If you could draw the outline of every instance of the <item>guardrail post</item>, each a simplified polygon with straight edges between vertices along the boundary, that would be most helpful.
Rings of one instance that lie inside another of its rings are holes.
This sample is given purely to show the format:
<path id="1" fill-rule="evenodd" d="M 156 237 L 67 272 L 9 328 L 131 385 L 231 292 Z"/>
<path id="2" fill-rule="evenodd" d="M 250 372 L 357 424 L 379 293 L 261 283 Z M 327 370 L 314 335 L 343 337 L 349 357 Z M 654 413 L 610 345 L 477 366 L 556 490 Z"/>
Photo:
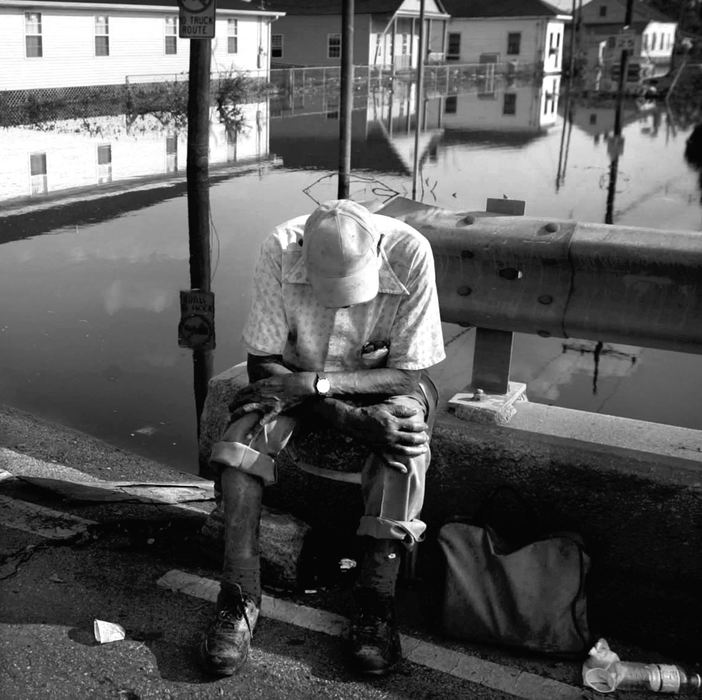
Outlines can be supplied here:
<path id="1" fill-rule="evenodd" d="M 513 333 L 509 331 L 504 331 L 481 328 L 476 328 L 471 386 L 475 389 L 491 394 L 507 394 L 509 387 L 509 376 L 513 343 Z"/>
<path id="2" fill-rule="evenodd" d="M 480 422 L 506 423 L 515 412 L 512 404 L 520 400 L 526 400 L 526 384 L 509 381 L 513 342 L 513 332 L 477 327 L 475 334 L 473 364 L 471 383 L 466 391 L 454 395 L 449 402 L 449 406 L 459 417 Z M 525 211 L 525 201 L 519 200 L 488 198 L 486 205 L 486 212 L 498 215 L 523 216 Z"/>

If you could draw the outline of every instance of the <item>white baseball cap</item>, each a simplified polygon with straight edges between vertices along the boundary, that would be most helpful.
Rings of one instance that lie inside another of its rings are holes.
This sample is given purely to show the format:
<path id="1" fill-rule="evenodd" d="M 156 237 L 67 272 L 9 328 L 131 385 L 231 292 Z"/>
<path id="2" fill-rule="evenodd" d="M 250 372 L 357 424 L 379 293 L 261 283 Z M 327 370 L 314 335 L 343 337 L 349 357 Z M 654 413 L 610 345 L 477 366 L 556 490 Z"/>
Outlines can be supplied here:
<path id="1" fill-rule="evenodd" d="M 372 214 L 363 206 L 351 200 L 343 199 L 325 202 L 312 212 L 305 223 L 303 239 L 303 251 L 307 272 L 307 276 L 315 295 L 325 307 L 338 308 L 364 303 L 373 299 L 378 294 L 380 258 L 378 252 L 379 234 L 375 227 Z"/>

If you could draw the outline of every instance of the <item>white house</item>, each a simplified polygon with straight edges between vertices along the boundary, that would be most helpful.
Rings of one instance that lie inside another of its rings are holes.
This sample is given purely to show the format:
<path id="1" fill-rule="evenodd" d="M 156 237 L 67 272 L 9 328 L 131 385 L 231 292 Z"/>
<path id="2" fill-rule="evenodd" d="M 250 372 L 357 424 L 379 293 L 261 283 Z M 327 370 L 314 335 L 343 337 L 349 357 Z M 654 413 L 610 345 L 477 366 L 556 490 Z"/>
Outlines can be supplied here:
<path id="1" fill-rule="evenodd" d="M 602 81 L 617 83 L 620 60 L 623 28 L 626 16 L 626 0 L 592 0 L 582 6 L 578 43 L 582 52 L 586 57 L 588 68 L 600 68 Z M 633 42 L 633 49 L 629 49 L 629 80 L 636 80 L 641 77 L 665 73 L 669 67 L 674 47 L 677 22 L 639 0 L 634 0 L 631 22 L 627 32 Z"/>
<path id="2" fill-rule="evenodd" d="M 178 6 L 175 0 L 121 0 L 117 2 L 68 2 L 61 0 L 12 0 L 0 2 L 0 91 L 123 84 L 128 77 L 165 76 L 171 78 L 189 69 L 189 40 L 178 38 Z M 214 39 L 212 43 L 212 71 L 254 71 L 266 79 L 269 67 L 271 23 L 280 16 L 279 12 L 257 9 L 258 5 L 244 0 L 218 0 Z"/>
<path id="3" fill-rule="evenodd" d="M 340 65 L 342 30 L 342 1 L 338 0 L 267 0 L 266 6 L 286 14 L 276 24 L 272 32 L 271 67 L 310 66 L 336 66 Z M 354 35 L 353 64 L 389 69 L 409 69 L 418 64 L 420 22 L 420 0 L 354 0 Z M 441 60 L 445 50 L 445 31 L 448 19 L 441 0 L 425 0 L 425 19 L 426 55 L 432 60 Z"/>
<path id="4" fill-rule="evenodd" d="M 445 9 L 452 16 L 449 23 L 446 60 L 458 64 L 492 63 L 499 64 L 509 64 L 515 68 L 523 65 L 532 66 L 546 73 L 561 73 L 563 66 L 564 25 L 572 19 L 569 14 L 565 14 L 543 0 L 442 0 Z"/>

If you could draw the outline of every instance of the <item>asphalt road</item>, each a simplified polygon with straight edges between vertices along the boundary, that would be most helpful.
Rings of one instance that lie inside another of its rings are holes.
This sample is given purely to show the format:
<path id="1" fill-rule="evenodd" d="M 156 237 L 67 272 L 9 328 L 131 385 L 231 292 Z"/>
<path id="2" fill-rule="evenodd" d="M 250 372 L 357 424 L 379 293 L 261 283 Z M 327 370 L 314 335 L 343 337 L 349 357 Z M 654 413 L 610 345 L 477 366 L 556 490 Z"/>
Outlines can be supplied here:
<path id="1" fill-rule="evenodd" d="M 509 698 L 513 695 L 405 660 L 388 678 L 369 681 L 347 670 L 344 639 L 263 617 L 256 631 L 249 664 L 238 676 L 214 681 L 200 673 L 194 651 L 214 609 L 210 602 L 162 589 L 155 582 L 182 559 L 132 536 L 113 532 L 71 544 L 46 543 L 27 533 L 18 537 L 3 527 L 1 540 L 26 553 L 26 559 L 17 562 L 16 571 L 0 581 L 0 659 L 0 696 L 10 699 L 37 698 L 210 698 Z M 93 636 L 94 618 L 118 623 L 126 629 L 126 640 L 100 645 Z"/>

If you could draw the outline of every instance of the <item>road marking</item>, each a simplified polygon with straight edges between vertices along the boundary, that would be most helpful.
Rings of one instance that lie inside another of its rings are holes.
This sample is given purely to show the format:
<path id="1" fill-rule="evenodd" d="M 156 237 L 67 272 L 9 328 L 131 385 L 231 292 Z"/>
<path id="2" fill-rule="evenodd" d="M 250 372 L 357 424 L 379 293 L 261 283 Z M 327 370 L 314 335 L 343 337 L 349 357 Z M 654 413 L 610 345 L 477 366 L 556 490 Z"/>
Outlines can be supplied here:
<path id="1" fill-rule="evenodd" d="M 406 635 L 401 635 L 404 657 L 412 662 L 479 685 L 506 692 L 526 700 L 581 700 L 585 695 L 582 689 L 531 673 L 452 650 Z M 263 594 L 261 612 L 263 616 L 282 622 L 333 636 L 344 636 L 348 628 L 348 619 L 332 613 L 268 596 Z M 157 585 L 170 590 L 206 600 L 216 602 L 220 582 L 172 569 L 157 581 Z"/>
<path id="2" fill-rule="evenodd" d="M 69 539 L 86 532 L 87 528 L 92 525 L 98 525 L 95 521 L 85 519 L 66 513 L 54 510 L 32 503 L 0 495 L 0 525 L 10 528 L 34 534 L 48 539 L 57 540 Z"/>

